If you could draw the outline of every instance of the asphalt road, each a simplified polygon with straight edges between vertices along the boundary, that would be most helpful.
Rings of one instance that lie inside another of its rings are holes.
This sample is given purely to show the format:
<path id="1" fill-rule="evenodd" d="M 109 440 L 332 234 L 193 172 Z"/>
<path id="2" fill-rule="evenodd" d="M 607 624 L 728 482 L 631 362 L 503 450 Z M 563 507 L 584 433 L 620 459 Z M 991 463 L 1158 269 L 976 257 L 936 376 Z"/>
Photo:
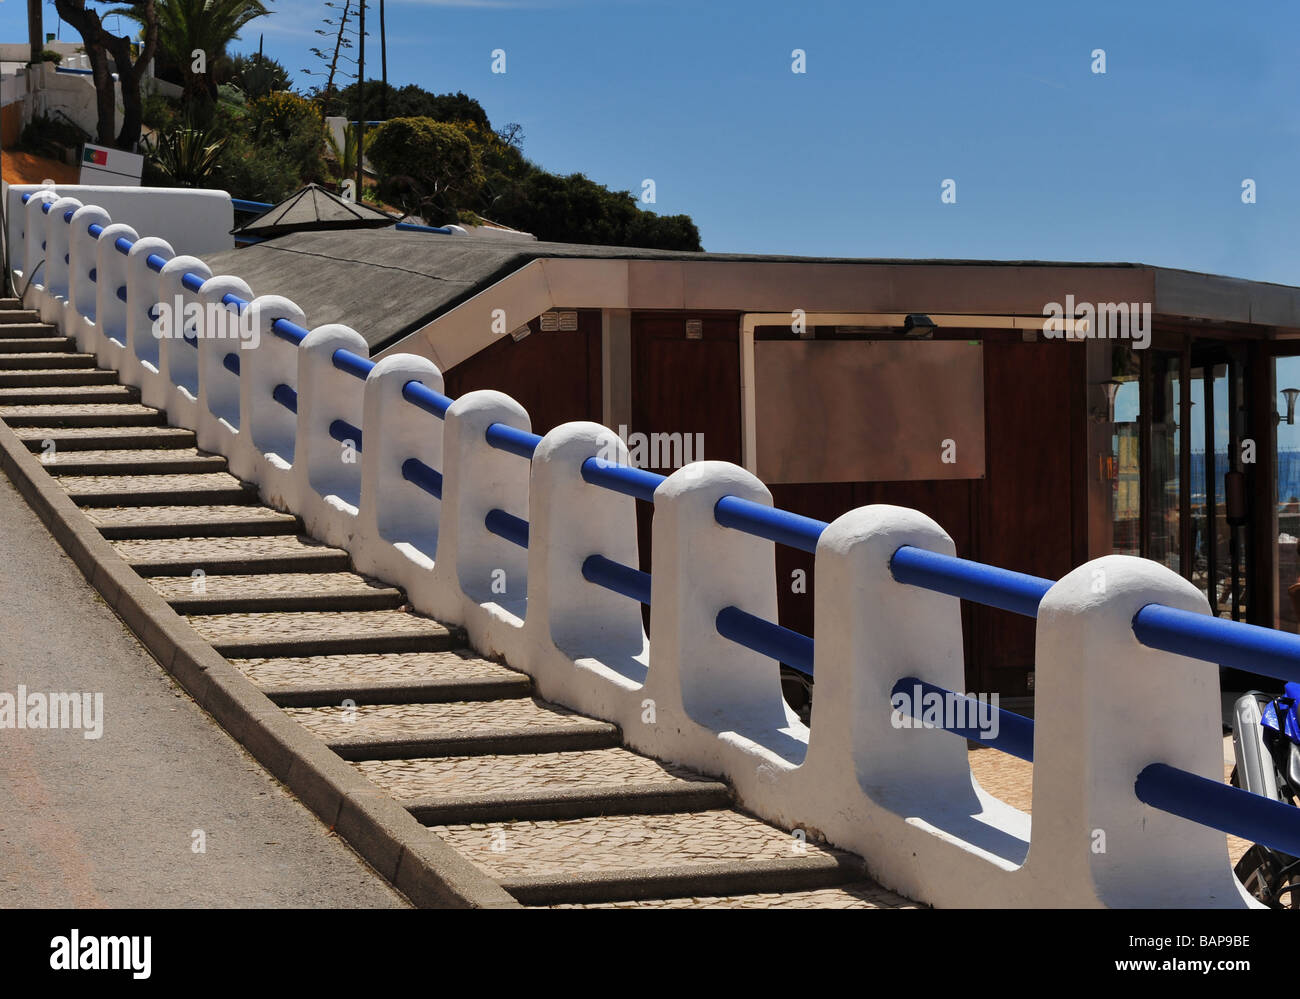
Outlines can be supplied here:
<path id="1" fill-rule="evenodd" d="M 7 480 L 0 473 L 0 726 L 6 725 L 3 694 L 16 695 L 20 683 L 30 692 L 103 694 L 102 737 L 88 740 L 83 730 L 0 727 L 0 907 L 402 907 L 409 903 L 266 772 L 168 677 L 93 590 Z"/>

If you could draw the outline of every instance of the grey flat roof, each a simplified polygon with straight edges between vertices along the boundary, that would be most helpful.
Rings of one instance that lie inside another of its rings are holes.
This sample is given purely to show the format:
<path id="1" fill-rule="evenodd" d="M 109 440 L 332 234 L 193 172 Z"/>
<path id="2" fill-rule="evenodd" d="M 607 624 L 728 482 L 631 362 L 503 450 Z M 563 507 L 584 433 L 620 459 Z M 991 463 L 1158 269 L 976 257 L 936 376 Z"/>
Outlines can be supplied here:
<path id="1" fill-rule="evenodd" d="M 275 294 L 295 300 L 306 312 L 310 326 L 336 321 L 357 328 L 375 353 L 387 347 L 534 260 L 548 258 L 877 265 L 931 267 L 1106 268 L 1151 271 L 1155 290 L 1154 312 L 1214 320 L 1300 328 L 1300 288 L 1131 263 L 805 257 L 795 256 L 691 252 L 527 241 L 487 236 L 450 236 L 393 229 L 292 232 L 255 245 L 204 256 L 215 273 L 233 274 L 247 281 L 256 295 Z"/>

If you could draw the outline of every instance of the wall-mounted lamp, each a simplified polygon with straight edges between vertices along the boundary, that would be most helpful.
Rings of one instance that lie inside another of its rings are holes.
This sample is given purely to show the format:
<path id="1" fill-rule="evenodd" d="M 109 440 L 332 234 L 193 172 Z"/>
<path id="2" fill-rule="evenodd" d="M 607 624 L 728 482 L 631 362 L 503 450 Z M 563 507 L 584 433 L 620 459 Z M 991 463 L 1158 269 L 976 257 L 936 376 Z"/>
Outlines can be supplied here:
<path id="1" fill-rule="evenodd" d="M 908 338 L 919 339 L 931 339 L 937 324 L 926 314 L 907 314 L 903 326 L 903 335 Z"/>

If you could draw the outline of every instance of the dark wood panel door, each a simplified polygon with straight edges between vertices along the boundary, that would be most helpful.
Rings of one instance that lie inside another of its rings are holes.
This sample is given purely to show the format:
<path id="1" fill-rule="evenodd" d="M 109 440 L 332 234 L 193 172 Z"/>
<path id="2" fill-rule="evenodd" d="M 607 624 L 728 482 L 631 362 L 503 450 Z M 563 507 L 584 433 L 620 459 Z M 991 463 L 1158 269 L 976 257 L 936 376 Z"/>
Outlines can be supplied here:
<path id="1" fill-rule="evenodd" d="M 631 318 L 631 434 L 702 435 L 702 453 L 692 453 L 692 457 L 741 463 L 741 412 L 738 314 L 634 313 Z M 642 569 L 650 570 L 651 509 L 648 504 L 638 504 L 638 527 Z M 659 464 L 650 464 L 650 469 L 663 475 L 676 470 L 663 464 L 665 448 L 659 448 Z M 687 322 L 698 321 L 700 339 L 688 338 Z"/>

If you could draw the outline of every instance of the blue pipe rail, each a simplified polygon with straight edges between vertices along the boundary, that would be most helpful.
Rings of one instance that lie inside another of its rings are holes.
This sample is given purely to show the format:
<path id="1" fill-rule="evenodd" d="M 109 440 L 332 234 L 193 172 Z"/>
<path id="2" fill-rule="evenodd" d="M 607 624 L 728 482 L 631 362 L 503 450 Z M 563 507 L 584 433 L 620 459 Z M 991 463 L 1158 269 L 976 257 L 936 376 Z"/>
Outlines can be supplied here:
<path id="1" fill-rule="evenodd" d="M 340 348 L 334 351 L 331 358 L 333 366 L 337 369 L 365 381 L 374 366 L 374 362 L 353 352 Z"/>
<path id="2" fill-rule="evenodd" d="M 443 481 L 442 474 L 417 458 L 409 458 L 401 465 L 401 471 L 403 478 L 438 499 L 442 499 Z"/>
<path id="3" fill-rule="evenodd" d="M 198 339 L 197 335 L 191 335 L 183 332 L 181 338 L 186 344 L 196 349 L 198 348 Z M 229 366 L 224 364 L 224 359 L 223 364 L 229 371 Z M 238 374 L 237 368 L 234 373 Z"/>
<path id="4" fill-rule="evenodd" d="M 1144 768 L 1135 780 L 1134 793 L 1143 803 L 1168 813 L 1239 837 L 1253 843 L 1260 843 L 1293 856 L 1300 856 L 1300 810 L 1291 805 L 1161 763 L 1153 763 Z"/>
<path id="5" fill-rule="evenodd" d="M 1052 585 L 1052 581 L 910 546 L 902 546 L 894 554 L 889 565 L 895 581 L 1035 618 L 1039 603 Z"/>
<path id="6" fill-rule="evenodd" d="M 281 383 L 276 385 L 272 392 L 272 398 L 282 406 L 295 414 L 297 413 L 297 392 L 292 388 L 285 384 Z"/>
<path id="7" fill-rule="evenodd" d="M 492 424 L 487 428 L 485 436 L 487 443 L 494 448 L 508 452 L 530 460 L 542 438 L 538 435 L 498 422 Z"/>
<path id="8" fill-rule="evenodd" d="M 126 286 L 121 286 L 116 289 L 116 297 L 125 304 L 128 301 L 127 290 Z"/>
<path id="9" fill-rule="evenodd" d="M 247 213 L 251 212 L 261 214 L 275 206 L 272 204 L 232 198 L 231 203 L 235 210 Z"/>
<path id="10" fill-rule="evenodd" d="M 499 509 L 494 508 L 487 513 L 484 523 L 487 530 L 491 533 L 523 548 L 528 548 L 529 526 L 527 521 Z"/>
<path id="11" fill-rule="evenodd" d="M 224 355 L 222 362 L 224 368 L 237 376 L 240 374 L 240 360 L 237 354 L 231 352 Z M 194 345 L 197 346 L 197 341 Z"/>
<path id="12" fill-rule="evenodd" d="M 277 319 L 271 323 L 271 334 L 297 347 L 308 334 L 307 330 L 285 319 Z"/>
<path id="13" fill-rule="evenodd" d="M 653 504 L 655 491 L 665 477 L 636 467 L 611 463 L 597 457 L 590 457 L 584 461 L 581 467 L 581 476 L 585 482 Z"/>
<path id="14" fill-rule="evenodd" d="M 435 227 L 403 222 L 397 222 L 394 228 L 400 231 L 405 231 L 420 232 L 447 235 L 454 235 L 453 230 L 443 227 Z"/>
<path id="15" fill-rule="evenodd" d="M 92 222 L 87 227 L 87 233 L 97 240 L 102 236 L 104 226 Z"/>
<path id="16" fill-rule="evenodd" d="M 362 430 L 346 421 L 339 418 L 330 423 L 328 430 L 331 437 L 340 443 L 351 441 L 354 450 L 358 453 L 362 453 Z"/>
<path id="17" fill-rule="evenodd" d="M 825 522 L 729 495 L 721 498 L 715 506 L 715 521 L 721 526 L 738 530 L 810 553 L 815 553 L 818 539 L 827 526 Z"/>
<path id="18" fill-rule="evenodd" d="M 206 279 L 192 272 L 185 272 L 181 278 L 181 284 L 185 289 L 197 294 L 200 290 Z"/>
<path id="19" fill-rule="evenodd" d="M 1033 763 L 1034 723 L 1032 719 L 998 707 L 998 736 L 990 739 L 985 732 L 976 726 L 934 726 Z M 945 701 L 949 696 L 962 699 L 965 718 L 979 717 L 973 713 L 979 702 L 963 693 L 952 691 L 912 676 L 899 679 L 891 691 L 890 703 L 902 692 L 911 699 L 912 717 L 919 721 L 923 716 L 923 698 L 927 695 L 936 695 Z M 921 699 L 914 696 L 919 688 Z"/>
<path id="20" fill-rule="evenodd" d="M 88 279 L 93 283 L 97 283 L 97 268 L 91 268 L 88 273 Z"/>
<path id="21" fill-rule="evenodd" d="M 715 628 L 721 636 L 739 645 L 783 663 L 808 676 L 813 676 L 814 639 L 732 606 L 728 606 L 719 611 L 715 619 Z"/>
<path id="22" fill-rule="evenodd" d="M 405 383 L 402 390 L 402 396 L 408 402 L 440 419 L 445 419 L 447 411 L 452 403 L 452 399 L 428 387 L 416 380 L 412 380 Z"/>
<path id="23" fill-rule="evenodd" d="M 1254 625 L 1237 622 L 1157 604 L 1148 604 L 1135 615 L 1132 626 L 1135 637 L 1147 647 L 1264 675 L 1285 681 L 1300 681 L 1300 636 Z"/>
<path id="24" fill-rule="evenodd" d="M 638 601 L 643 605 L 651 606 L 651 574 L 595 553 L 584 560 L 581 571 L 584 579 L 611 591 Z"/>

